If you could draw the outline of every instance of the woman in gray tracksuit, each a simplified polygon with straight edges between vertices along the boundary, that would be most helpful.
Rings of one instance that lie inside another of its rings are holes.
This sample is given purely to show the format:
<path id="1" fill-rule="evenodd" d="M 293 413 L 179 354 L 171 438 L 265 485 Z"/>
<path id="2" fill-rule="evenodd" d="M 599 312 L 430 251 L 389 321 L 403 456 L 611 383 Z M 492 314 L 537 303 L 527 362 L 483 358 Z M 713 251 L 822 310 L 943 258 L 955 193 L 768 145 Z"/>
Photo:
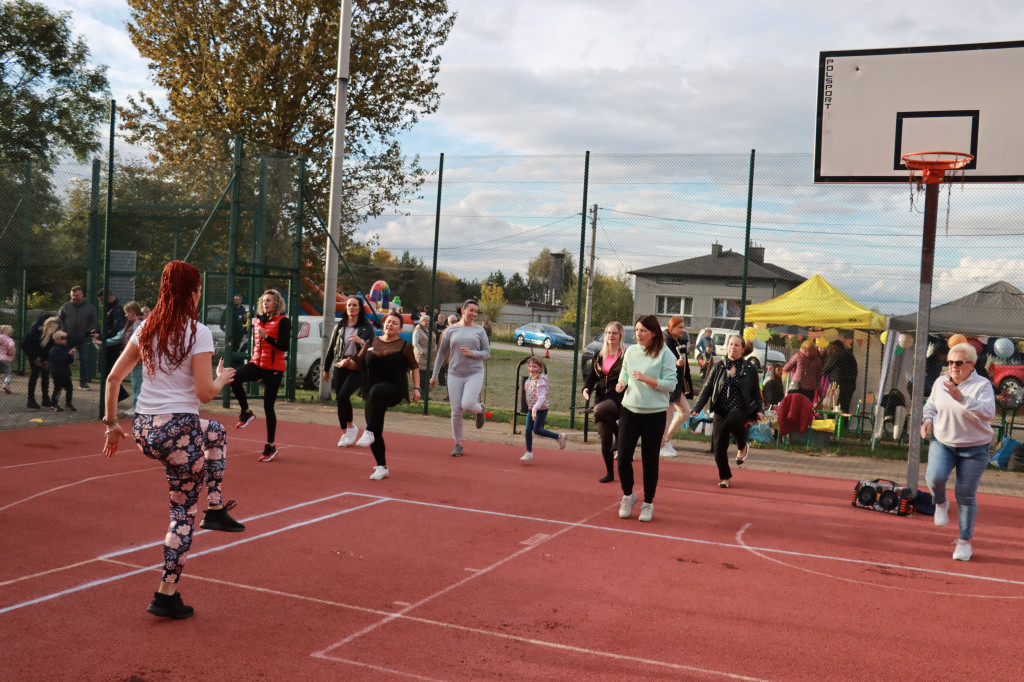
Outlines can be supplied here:
<path id="1" fill-rule="evenodd" d="M 452 428 L 455 444 L 451 456 L 456 457 L 463 455 L 462 434 L 463 412 L 476 413 L 476 428 L 482 428 L 485 417 L 485 407 L 478 399 L 484 383 L 484 361 L 490 356 L 489 343 L 485 330 L 474 323 L 479 311 L 478 303 L 470 298 L 461 306 L 462 317 L 458 323 L 447 328 L 441 339 L 430 382 L 431 389 L 436 387 L 439 371 L 448 357 L 448 394 L 450 399 Z"/>

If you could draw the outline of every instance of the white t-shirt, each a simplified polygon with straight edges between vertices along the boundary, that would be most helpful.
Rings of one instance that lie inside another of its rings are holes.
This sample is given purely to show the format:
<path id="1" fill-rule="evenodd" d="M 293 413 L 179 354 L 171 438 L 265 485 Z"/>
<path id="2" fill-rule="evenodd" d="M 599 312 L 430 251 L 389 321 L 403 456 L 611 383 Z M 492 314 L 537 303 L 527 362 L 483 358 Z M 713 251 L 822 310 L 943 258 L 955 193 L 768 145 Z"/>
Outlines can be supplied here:
<path id="1" fill-rule="evenodd" d="M 175 369 L 168 371 L 167 366 L 161 366 L 153 375 L 143 366 L 143 385 L 135 408 L 137 414 L 160 414 L 183 413 L 198 414 L 200 402 L 196 394 L 191 357 L 186 359 Z M 208 327 L 197 322 L 192 354 L 215 351 L 212 334 Z M 130 338 L 130 343 L 138 346 L 138 336 L 145 322 L 139 325 Z M 190 329 L 186 328 L 185 346 L 189 345 Z"/>

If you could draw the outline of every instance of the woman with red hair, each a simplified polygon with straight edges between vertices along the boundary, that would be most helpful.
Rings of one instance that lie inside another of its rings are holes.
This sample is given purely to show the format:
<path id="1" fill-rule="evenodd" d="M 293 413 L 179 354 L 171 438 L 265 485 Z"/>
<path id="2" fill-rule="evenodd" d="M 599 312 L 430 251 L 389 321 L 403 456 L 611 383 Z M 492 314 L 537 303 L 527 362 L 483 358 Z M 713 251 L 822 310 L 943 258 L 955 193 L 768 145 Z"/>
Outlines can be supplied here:
<path id="1" fill-rule="evenodd" d="M 199 402 L 209 402 L 233 379 L 235 369 L 218 364 L 215 378 L 211 378 L 211 361 L 214 348 L 212 332 L 198 321 L 197 308 L 201 290 L 201 272 L 184 261 L 172 261 L 165 267 L 161 279 L 158 302 L 149 317 L 137 327 L 106 379 L 104 455 L 112 457 L 126 434 L 117 420 L 118 386 L 141 359 L 143 366 L 143 381 L 132 428 L 135 441 L 144 454 L 163 463 L 170 492 L 170 525 L 164 543 L 164 567 L 161 582 L 147 611 L 157 616 L 181 619 L 193 615 L 194 609 L 183 604 L 177 586 L 192 539 L 197 500 L 205 482 L 208 506 L 200 526 L 205 529 L 240 533 L 245 528 L 227 513 L 236 502 L 223 503 L 221 488 L 225 467 L 226 431 L 221 423 L 198 418 Z"/>

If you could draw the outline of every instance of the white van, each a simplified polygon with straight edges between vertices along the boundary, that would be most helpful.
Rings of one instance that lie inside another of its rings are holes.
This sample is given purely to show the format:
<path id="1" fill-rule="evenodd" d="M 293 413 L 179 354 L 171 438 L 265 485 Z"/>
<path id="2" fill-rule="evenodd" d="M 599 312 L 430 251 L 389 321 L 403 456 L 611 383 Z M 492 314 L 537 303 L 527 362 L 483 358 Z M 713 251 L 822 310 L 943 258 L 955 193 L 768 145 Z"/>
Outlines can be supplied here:
<path id="1" fill-rule="evenodd" d="M 780 351 L 768 348 L 765 342 L 755 339 L 753 343 L 753 351 L 745 357 L 754 363 L 759 370 L 765 366 L 765 360 L 767 354 L 767 362 L 771 364 L 785 364 L 786 356 Z M 738 333 L 734 330 L 718 328 L 712 328 L 712 338 L 715 344 L 716 354 L 716 359 L 724 358 L 726 354 L 726 342 L 729 336 Z M 692 344 L 694 360 L 698 358 L 699 352 L 696 348 L 696 343 L 704 334 L 704 327 L 697 332 L 698 333 Z"/>

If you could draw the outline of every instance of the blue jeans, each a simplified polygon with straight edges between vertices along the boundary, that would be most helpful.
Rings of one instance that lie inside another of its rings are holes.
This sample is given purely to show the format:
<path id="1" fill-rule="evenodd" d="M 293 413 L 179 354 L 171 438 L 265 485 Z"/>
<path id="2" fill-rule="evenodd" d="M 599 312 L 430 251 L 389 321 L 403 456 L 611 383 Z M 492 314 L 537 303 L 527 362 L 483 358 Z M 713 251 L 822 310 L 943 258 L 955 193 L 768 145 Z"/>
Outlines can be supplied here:
<path id="1" fill-rule="evenodd" d="M 983 473 L 987 467 L 990 456 L 988 444 L 966 447 L 951 447 L 934 440 L 930 443 L 925 479 L 937 505 L 947 502 L 946 491 L 946 483 L 952 471 L 956 470 L 955 496 L 957 501 L 960 539 L 967 541 L 972 539 L 977 510 L 976 494 Z"/>
<path id="2" fill-rule="evenodd" d="M 544 425 L 548 410 L 537 410 L 537 417 L 535 421 L 532 416 L 532 411 L 527 411 L 525 438 L 527 451 L 532 452 L 532 437 L 534 433 L 540 436 L 556 439 L 558 438 L 558 434 L 544 428 Z"/>

